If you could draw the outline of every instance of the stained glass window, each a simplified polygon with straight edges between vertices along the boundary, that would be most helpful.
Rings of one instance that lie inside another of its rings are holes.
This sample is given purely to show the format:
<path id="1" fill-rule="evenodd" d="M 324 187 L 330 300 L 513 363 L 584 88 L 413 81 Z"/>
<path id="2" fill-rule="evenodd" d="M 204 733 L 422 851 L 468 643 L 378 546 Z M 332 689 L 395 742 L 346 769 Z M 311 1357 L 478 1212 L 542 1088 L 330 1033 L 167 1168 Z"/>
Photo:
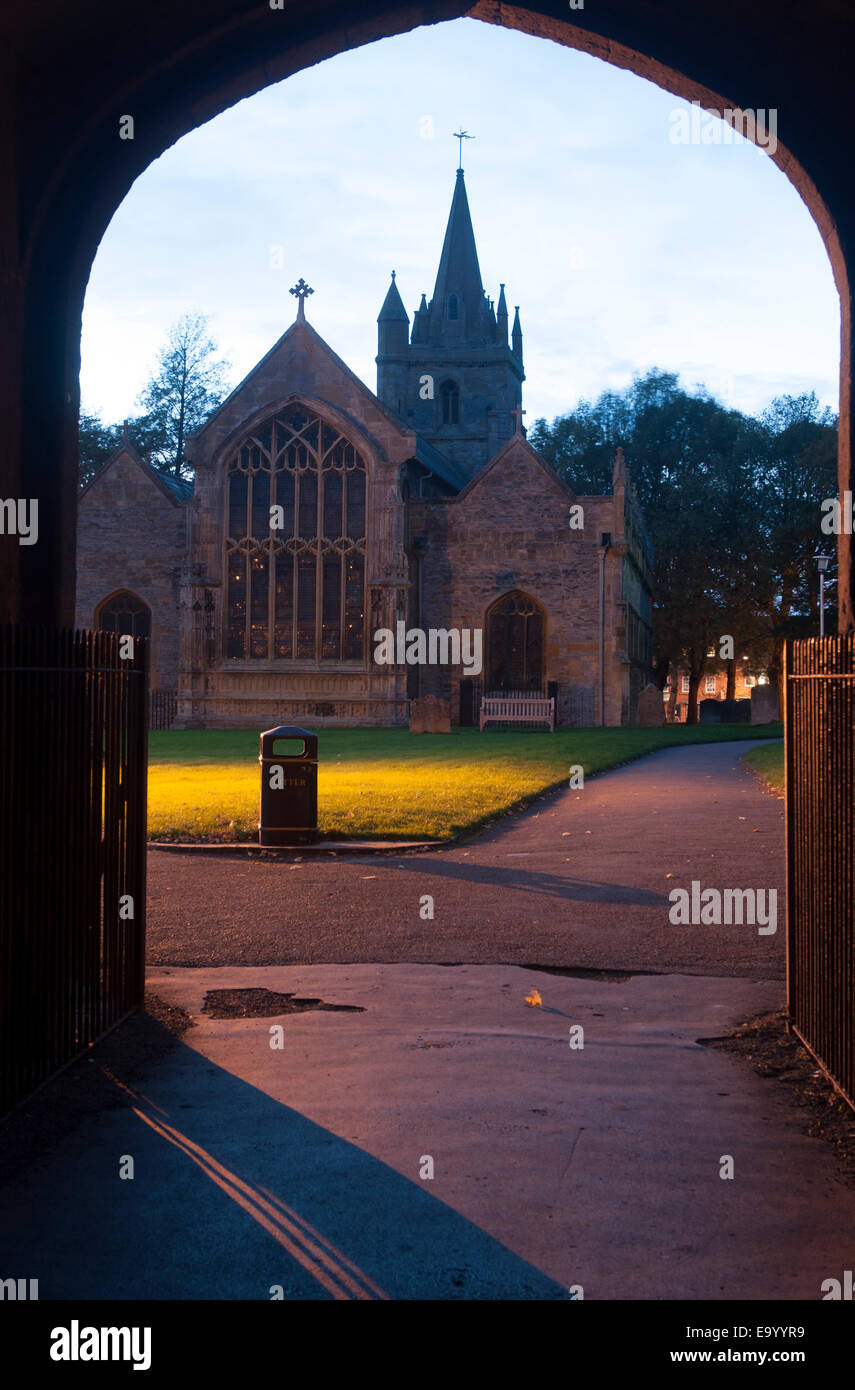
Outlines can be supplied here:
<path id="1" fill-rule="evenodd" d="M 349 440 L 316 415 L 295 404 L 247 436 L 236 449 L 227 467 L 226 610 L 226 656 L 233 660 L 355 661 L 363 659 L 365 635 L 365 582 L 366 472 L 363 460 Z"/>

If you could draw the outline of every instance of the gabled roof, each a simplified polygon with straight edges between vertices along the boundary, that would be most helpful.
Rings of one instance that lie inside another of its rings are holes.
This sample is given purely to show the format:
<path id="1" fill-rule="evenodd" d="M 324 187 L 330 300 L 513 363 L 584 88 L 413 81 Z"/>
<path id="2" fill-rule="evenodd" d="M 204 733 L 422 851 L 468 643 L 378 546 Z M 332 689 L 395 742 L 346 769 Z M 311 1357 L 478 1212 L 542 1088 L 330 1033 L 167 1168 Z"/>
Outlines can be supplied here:
<path id="1" fill-rule="evenodd" d="M 477 472 L 454 501 L 462 500 L 481 483 L 490 472 L 497 468 L 501 468 L 510 454 L 520 450 L 549 478 L 551 482 L 574 501 L 577 495 L 555 472 L 521 434 L 513 435 L 483 468 Z"/>
<path id="2" fill-rule="evenodd" d="M 222 414 L 229 410 L 237 397 L 254 379 L 277 353 L 287 344 L 292 347 L 316 348 L 325 355 L 332 365 L 359 389 L 386 418 L 404 434 L 412 434 L 398 415 L 381 401 L 335 352 L 306 319 L 298 317 L 264 356 L 211 414 L 202 426 L 190 436 L 194 440 L 200 438 Z"/>
<path id="3" fill-rule="evenodd" d="M 193 496 L 194 486 L 192 481 L 177 478 L 153 467 L 148 461 L 144 459 L 130 443 L 124 441 L 110 455 L 102 466 L 81 491 L 80 497 L 84 496 L 94 485 L 102 480 L 107 472 L 120 457 L 126 456 L 144 473 L 174 505 L 183 505 Z"/>

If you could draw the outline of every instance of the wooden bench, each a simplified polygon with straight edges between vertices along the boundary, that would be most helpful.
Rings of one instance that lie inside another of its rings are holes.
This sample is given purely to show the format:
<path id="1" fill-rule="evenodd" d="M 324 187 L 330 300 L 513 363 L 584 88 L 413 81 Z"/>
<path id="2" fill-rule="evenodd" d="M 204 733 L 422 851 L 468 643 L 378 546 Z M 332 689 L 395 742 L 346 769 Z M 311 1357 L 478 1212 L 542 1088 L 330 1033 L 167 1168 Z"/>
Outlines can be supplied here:
<path id="1" fill-rule="evenodd" d="M 480 731 L 483 731 L 487 723 L 513 723 L 517 722 L 544 723 L 548 725 L 550 732 L 554 732 L 555 722 L 554 698 L 523 694 L 508 696 L 483 696 L 481 700 L 479 722 Z"/>

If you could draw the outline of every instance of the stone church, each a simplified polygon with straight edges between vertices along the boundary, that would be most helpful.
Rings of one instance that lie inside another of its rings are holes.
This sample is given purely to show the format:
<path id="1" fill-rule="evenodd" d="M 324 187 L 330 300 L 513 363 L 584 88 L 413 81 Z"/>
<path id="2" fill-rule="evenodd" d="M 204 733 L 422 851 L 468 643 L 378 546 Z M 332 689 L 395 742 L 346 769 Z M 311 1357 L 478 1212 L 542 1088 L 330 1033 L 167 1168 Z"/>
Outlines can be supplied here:
<path id="1" fill-rule="evenodd" d="M 523 340 L 518 308 L 510 325 L 504 284 L 495 303 L 484 291 L 462 169 L 458 171 L 433 294 L 409 318 L 393 273 L 378 319 L 377 392 L 368 389 L 311 326 L 305 310 L 310 287 L 299 281 L 295 322 L 191 439 L 187 452 L 195 483 L 181 482 L 150 467 L 127 443 L 118 449 L 80 495 L 76 623 L 150 636 L 152 689 L 168 701 L 173 727 L 266 728 L 283 722 L 322 725 L 406 725 L 409 698 L 430 693 L 449 700 L 454 721 L 477 724 L 481 694 L 531 690 L 555 696 L 557 724 L 582 725 L 633 723 L 638 693 L 650 678 L 650 548 L 625 462 L 619 450 L 609 496 L 577 496 L 528 444 L 522 424 Z M 412 629 L 481 630 L 482 670 L 447 664 L 379 664 L 374 633 Z"/>

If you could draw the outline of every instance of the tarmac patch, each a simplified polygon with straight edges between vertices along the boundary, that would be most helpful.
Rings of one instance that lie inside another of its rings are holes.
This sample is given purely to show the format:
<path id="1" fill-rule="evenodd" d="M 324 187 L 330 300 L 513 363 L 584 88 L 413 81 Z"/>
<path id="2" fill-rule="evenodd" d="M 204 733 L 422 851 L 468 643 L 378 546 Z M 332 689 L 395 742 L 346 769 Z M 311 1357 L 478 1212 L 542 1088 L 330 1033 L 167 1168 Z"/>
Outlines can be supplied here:
<path id="1" fill-rule="evenodd" d="M 262 988 L 210 990 L 205 997 L 203 1012 L 216 1019 L 231 1018 L 272 1017 L 314 1011 L 365 1012 L 363 1007 L 327 1003 L 319 998 L 299 998 L 290 993 L 278 993 Z"/>

